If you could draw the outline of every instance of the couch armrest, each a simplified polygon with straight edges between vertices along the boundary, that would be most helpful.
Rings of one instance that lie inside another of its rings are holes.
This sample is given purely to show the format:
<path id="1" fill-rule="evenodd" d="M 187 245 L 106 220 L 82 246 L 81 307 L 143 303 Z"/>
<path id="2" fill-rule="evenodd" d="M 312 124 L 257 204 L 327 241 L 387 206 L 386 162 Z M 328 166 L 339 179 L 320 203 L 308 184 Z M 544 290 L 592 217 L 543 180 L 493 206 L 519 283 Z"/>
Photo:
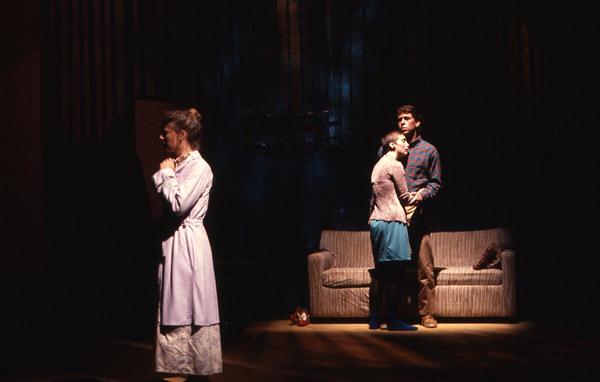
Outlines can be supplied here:
<path id="1" fill-rule="evenodd" d="M 333 267 L 334 259 L 334 255 L 329 251 L 320 251 L 308 255 L 308 278 L 309 286 L 310 306 L 309 308 L 311 315 L 318 316 L 322 313 L 326 299 L 324 293 L 325 288 L 322 284 L 322 275 L 324 271 Z"/>
<path id="2" fill-rule="evenodd" d="M 516 255 L 514 251 L 510 249 L 506 249 L 501 252 L 502 265 L 502 269 L 514 269 L 515 265 L 515 257 Z"/>
<path id="3" fill-rule="evenodd" d="M 318 279 L 320 279 L 322 274 L 324 271 L 333 267 L 334 259 L 334 255 L 330 251 L 324 250 L 318 252 L 312 253 L 308 255 L 308 260 L 309 278 L 311 273 L 315 272 L 316 275 L 318 275 Z"/>
<path id="4" fill-rule="evenodd" d="M 503 277 L 503 281 L 505 308 L 507 316 L 516 316 L 516 261 L 515 259 L 516 255 L 513 250 L 504 250 L 501 254 Z"/>

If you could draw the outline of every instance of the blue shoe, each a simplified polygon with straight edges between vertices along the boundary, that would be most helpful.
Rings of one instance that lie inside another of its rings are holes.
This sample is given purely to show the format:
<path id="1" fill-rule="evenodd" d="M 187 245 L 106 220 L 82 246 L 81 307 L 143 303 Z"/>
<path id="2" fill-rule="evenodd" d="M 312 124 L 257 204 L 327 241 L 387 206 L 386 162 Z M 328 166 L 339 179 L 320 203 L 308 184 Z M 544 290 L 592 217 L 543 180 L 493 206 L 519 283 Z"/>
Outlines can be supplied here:
<path id="1" fill-rule="evenodd" d="M 391 331 L 415 331 L 419 329 L 415 326 L 409 325 L 409 324 L 399 319 L 394 319 L 389 321 L 387 325 L 387 329 Z"/>
<path id="2" fill-rule="evenodd" d="M 377 314 L 371 314 L 370 316 L 369 325 L 369 329 L 372 330 L 378 330 L 380 327 L 381 321 L 380 323 L 379 315 Z"/>

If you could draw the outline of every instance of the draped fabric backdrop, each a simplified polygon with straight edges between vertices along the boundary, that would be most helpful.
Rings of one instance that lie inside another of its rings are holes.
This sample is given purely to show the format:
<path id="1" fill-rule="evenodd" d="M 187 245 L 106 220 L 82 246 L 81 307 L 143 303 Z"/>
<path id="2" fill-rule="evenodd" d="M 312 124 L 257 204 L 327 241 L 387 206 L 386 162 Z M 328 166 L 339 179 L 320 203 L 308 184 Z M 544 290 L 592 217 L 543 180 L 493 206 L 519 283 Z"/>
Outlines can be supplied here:
<path id="1" fill-rule="evenodd" d="M 553 130 L 552 108 L 565 101 L 571 111 L 580 99 L 557 99 L 551 91 L 567 89 L 566 83 L 556 82 L 562 43 L 574 41 L 571 59 L 585 62 L 574 37 L 598 32 L 591 21 L 557 32 L 552 23 L 563 11 L 535 3 L 527 6 L 515 1 L 479 2 L 355 0 L 175 1 L 142 0 L 88 1 L 55 0 L 42 2 L 42 121 L 44 236 L 43 261 L 56 277 L 56 292 L 75 326 L 81 315 L 131 333 L 132 327 L 144 336 L 153 321 L 155 249 L 148 192 L 135 139 L 156 137 L 161 121 L 147 121 L 135 128 L 135 103 L 152 101 L 198 106 L 204 117 L 203 154 L 214 169 L 215 181 L 207 226 L 213 244 L 224 319 L 234 321 L 242 316 L 284 315 L 297 305 L 307 306 L 306 254 L 317 247 L 321 229 L 366 229 L 370 188 L 369 176 L 381 134 L 395 127 L 394 106 L 403 103 L 421 104 L 425 112 L 424 136 L 439 148 L 444 168 L 444 186 L 437 213 L 439 229 L 465 229 L 504 225 L 511 227 L 525 258 L 521 259 L 523 301 L 544 292 L 539 284 L 554 267 L 539 270 L 536 264 L 549 248 L 534 244 L 549 230 L 547 203 L 556 195 L 547 159 L 559 155 L 547 145 L 560 136 L 560 129 Z M 583 63 L 570 74 L 576 77 L 593 72 Z"/>

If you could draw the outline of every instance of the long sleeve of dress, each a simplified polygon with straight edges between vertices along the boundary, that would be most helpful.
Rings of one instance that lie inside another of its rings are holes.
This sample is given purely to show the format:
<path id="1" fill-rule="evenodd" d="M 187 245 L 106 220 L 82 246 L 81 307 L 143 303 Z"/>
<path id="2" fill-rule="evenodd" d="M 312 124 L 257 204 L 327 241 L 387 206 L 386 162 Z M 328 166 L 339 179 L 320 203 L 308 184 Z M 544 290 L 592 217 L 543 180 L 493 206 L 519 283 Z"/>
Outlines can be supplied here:
<path id="1" fill-rule="evenodd" d="M 169 204 L 173 213 L 179 216 L 183 216 L 189 213 L 190 209 L 195 206 L 201 196 L 205 193 L 212 182 L 212 174 L 209 166 L 196 165 L 191 168 L 189 173 L 180 181 L 178 181 L 174 170 L 170 169 L 164 169 L 160 170 L 153 175 L 153 181 L 157 190 Z"/>

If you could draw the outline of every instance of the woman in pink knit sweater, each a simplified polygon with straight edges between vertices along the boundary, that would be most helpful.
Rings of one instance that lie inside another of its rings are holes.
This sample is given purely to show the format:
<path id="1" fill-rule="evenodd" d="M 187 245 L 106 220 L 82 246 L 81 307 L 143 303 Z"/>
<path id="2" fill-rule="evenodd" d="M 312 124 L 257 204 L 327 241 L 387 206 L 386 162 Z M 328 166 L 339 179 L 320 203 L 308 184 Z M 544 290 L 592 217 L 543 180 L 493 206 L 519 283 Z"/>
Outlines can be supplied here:
<path id="1" fill-rule="evenodd" d="M 408 221 L 406 215 L 405 206 L 410 204 L 414 195 L 408 192 L 403 165 L 399 160 L 407 155 L 409 145 L 404 135 L 396 130 L 385 135 L 382 139 L 382 156 L 374 166 L 371 177 L 372 192 L 371 209 L 369 221 L 375 268 L 372 272 L 372 280 L 370 294 L 370 329 L 379 329 L 381 324 L 385 321 L 388 330 L 401 330 L 408 331 L 417 330 L 417 327 L 408 324 L 400 319 L 398 310 L 401 294 L 402 279 L 407 265 L 411 259 L 411 251 L 407 228 Z"/>

